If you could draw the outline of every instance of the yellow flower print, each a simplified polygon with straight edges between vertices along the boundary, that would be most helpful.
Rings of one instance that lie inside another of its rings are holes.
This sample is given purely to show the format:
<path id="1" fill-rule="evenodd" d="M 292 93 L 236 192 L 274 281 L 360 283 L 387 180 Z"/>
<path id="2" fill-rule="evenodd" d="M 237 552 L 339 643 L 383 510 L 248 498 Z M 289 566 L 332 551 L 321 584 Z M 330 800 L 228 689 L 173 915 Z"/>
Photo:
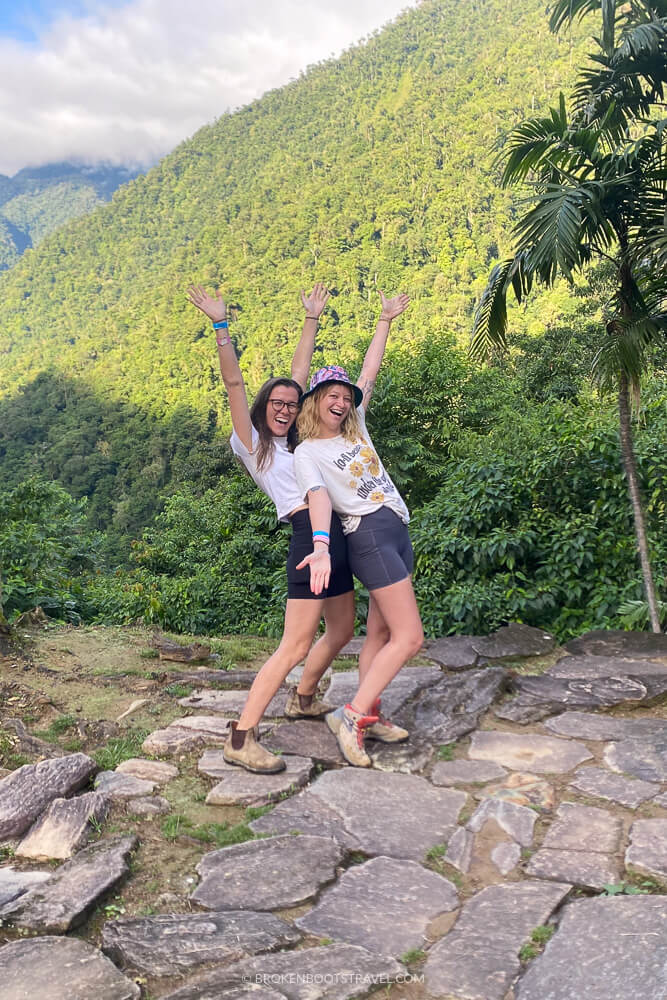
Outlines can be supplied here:
<path id="1" fill-rule="evenodd" d="M 378 476 L 380 472 L 380 467 L 378 461 L 371 461 L 370 465 L 368 470 L 371 476 Z"/>
<path id="2" fill-rule="evenodd" d="M 369 447 L 364 447 L 360 449 L 359 456 L 364 463 L 367 464 L 373 461 L 377 461 L 377 457 L 374 451 Z"/>
<path id="3" fill-rule="evenodd" d="M 362 476 L 363 472 L 363 465 L 359 462 L 355 461 L 350 464 L 349 469 L 350 474 L 356 477 Z"/>
<path id="4" fill-rule="evenodd" d="M 370 498 L 373 502 L 383 503 L 385 499 L 384 493 L 380 491 L 376 490 L 371 493 Z"/>
<path id="5" fill-rule="evenodd" d="M 348 486 L 351 489 L 356 491 L 358 487 L 358 481 L 353 479 L 349 481 Z"/>

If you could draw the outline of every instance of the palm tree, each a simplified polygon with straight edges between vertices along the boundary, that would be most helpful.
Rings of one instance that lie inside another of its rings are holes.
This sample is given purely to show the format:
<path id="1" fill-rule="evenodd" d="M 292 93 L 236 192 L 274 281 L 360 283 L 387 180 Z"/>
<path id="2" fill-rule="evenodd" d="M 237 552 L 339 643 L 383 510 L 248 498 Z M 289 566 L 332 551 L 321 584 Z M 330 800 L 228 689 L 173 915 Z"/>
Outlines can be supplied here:
<path id="1" fill-rule="evenodd" d="M 632 505 L 636 535 L 652 630 L 661 631 L 633 446 L 631 411 L 638 407 L 641 378 L 649 366 L 651 349 L 667 332 L 667 125 L 663 101 L 667 79 L 667 0 L 651 3 L 640 0 L 557 0 L 550 19 L 551 30 L 558 31 L 565 23 L 595 11 L 602 13 L 602 32 L 588 66 L 580 71 L 569 111 L 563 96 L 547 116 L 529 119 L 512 132 L 501 158 L 505 161 L 502 184 L 531 183 L 533 205 L 515 226 L 515 254 L 493 268 L 476 312 L 471 345 L 472 356 L 482 358 L 507 347 L 507 296 L 511 289 L 520 303 L 537 281 L 550 286 L 560 274 L 571 281 L 575 273 L 604 260 L 612 271 L 613 295 L 603 340 L 593 362 L 593 375 L 602 386 L 617 388 L 622 458 Z"/>

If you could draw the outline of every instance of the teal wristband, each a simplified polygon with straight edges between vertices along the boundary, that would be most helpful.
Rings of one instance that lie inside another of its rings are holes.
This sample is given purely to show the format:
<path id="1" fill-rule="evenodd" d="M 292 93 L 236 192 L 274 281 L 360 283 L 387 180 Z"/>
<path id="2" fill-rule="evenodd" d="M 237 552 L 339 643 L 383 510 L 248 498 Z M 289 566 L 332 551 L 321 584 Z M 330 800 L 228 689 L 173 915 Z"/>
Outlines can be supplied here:
<path id="1" fill-rule="evenodd" d="M 328 539 L 330 537 L 329 532 L 323 531 L 313 531 L 312 535 L 314 539 L 317 536 L 322 536 Z"/>
<path id="2" fill-rule="evenodd" d="M 224 329 L 228 329 L 228 324 L 227 320 L 223 320 L 218 322 L 213 322 L 213 329 L 215 330 Z"/>

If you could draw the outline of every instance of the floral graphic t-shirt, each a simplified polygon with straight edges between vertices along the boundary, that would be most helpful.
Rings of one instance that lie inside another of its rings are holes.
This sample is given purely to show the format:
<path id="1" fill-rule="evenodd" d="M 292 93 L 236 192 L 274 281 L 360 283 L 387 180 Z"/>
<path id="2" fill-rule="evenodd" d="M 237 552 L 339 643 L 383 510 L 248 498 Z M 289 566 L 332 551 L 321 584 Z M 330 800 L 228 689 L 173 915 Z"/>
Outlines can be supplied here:
<path id="1" fill-rule="evenodd" d="M 340 517 L 345 534 L 350 534 L 358 528 L 361 516 L 375 512 L 383 505 L 393 510 L 405 524 L 409 522 L 409 512 L 402 498 L 385 469 L 374 448 L 366 427 L 363 408 L 359 407 L 357 412 L 362 428 L 362 439 L 352 443 L 341 435 L 334 438 L 307 440 L 298 445 L 294 454 L 296 476 L 302 498 L 315 486 L 324 486 L 328 491 L 333 508 Z"/>

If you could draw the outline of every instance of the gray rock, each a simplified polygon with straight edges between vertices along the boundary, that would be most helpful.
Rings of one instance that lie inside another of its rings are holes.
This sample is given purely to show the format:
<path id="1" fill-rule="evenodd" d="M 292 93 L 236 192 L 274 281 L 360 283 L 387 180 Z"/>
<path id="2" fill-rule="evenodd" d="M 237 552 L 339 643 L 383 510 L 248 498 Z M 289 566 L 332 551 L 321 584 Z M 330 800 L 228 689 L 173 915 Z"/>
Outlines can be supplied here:
<path id="1" fill-rule="evenodd" d="M 432 746 L 418 743 L 414 745 L 412 741 L 396 744 L 386 744 L 369 739 L 365 745 L 372 762 L 373 769 L 389 772 L 398 772 L 408 774 L 422 771 L 430 764 L 435 750 Z"/>
<path id="2" fill-rule="evenodd" d="M 608 656 L 565 656 L 549 668 L 545 673 L 555 678 L 589 680 L 599 680 L 611 678 L 622 679 L 626 678 L 645 679 L 652 677 L 656 680 L 667 675 L 667 663 L 642 659 L 624 659 L 620 657 Z"/>
<path id="3" fill-rule="evenodd" d="M 5 731 L 14 733 L 16 739 L 12 743 L 14 752 L 26 756 L 35 756 L 41 759 L 46 759 L 66 756 L 66 752 L 56 744 L 45 741 L 31 734 L 21 720 L 2 716 L 0 720 L 0 724 Z"/>
<path id="4" fill-rule="evenodd" d="M 38 937 L 14 942 L 0 948 L 0 977 L 3 1000 L 26 1000 L 33 997 L 40 997 L 51 1000 L 139 1000 L 140 988 L 121 974 L 111 961 L 90 944 L 75 938 Z"/>
<path id="5" fill-rule="evenodd" d="M 458 908 L 458 897 L 455 888 L 447 879 L 410 861 L 399 861 L 385 857 L 377 857 L 365 863 L 348 869 L 333 887 L 327 890 L 312 910 L 296 921 L 297 926 L 312 934 L 360 945 L 372 953 L 399 956 L 409 950 L 423 948 L 428 923 L 437 916 Z"/>
<path id="6" fill-rule="evenodd" d="M 179 699 L 179 705 L 205 712 L 217 712 L 232 718 L 238 717 L 242 712 L 248 697 L 247 691 L 202 689 L 193 692 L 187 697 Z M 287 691 L 281 688 L 270 702 L 264 714 L 268 718 L 280 717 L 284 715 L 287 696 Z"/>
<path id="7" fill-rule="evenodd" d="M 366 638 L 366 636 L 358 636 L 353 638 L 341 649 L 337 655 L 339 657 L 358 657 L 360 653 Z"/>
<path id="8" fill-rule="evenodd" d="M 269 813 L 248 824 L 254 832 L 260 834 L 280 834 L 299 833 L 331 838 L 341 846 L 350 850 L 360 850 L 360 841 L 342 826 L 341 816 L 321 799 L 313 793 L 310 788 L 295 796 L 279 802 Z"/>
<path id="9" fill-rule="evenodd" d="M 66 797 L 85 786 L 98 769 L 96 762 L 81 752 L 22 766 L 0 781 L 0 840 L 21 835 L 28 829 L 50 802 L 57 798 Z"/>
<path id="10" fill-rule="evenodd" d="M 419 693 L 394 719 L 411 732 L 411 744 L 416 747 L 425 744 L 431 746 L 447 743 L 472 731 L 478 724 L 480 718 L 499 695 L 507 681 L 507 673 L 501 667 L 490 667 L 485 669 L 469 671 L 461 675 L 447 676 Z"/>
<path id="11" fill-rule="evenodd" d="M 421 691 L 429 688 L 443 678 L 442 671 L 436 667 L 404 667 L 382 693 L 382 711 L 388 717 L 393 718 L 409 700 Z M 336 706 L 344 704 L 352 700 L 358 688 L 358 672 L 335 672 L 327 693 L 327 701 Z"/>
<path id="12" fill-rule="evenodd" d="M 513 622 L 485 638 L 474 638 L 472 642 L 473 648 L 480 656 L 494 660 L 538 656 L 545 655 L 555 648 L 555 639 L 548 632 L 519 623 Z"/>
<path id="13" fill-rule="evenodd" d="M 657 805 L 662 808 L 667 809 L 667 792 L 665 792 L 660 795 L 655 797 L 652 801 L 652 805 Z"/>
<path id="14" fill-rule="evenodd" d="M 635 809 L 645 801 L 655 798 L 660 792 L 659 785 L 635 779 L 629 779 L 617 774 L 612 774 L 604 769 L 590 766 L 579 769 L 571 783 L 571 787 L 586 794 L 616 802 L 629 808 Z"/>
<path id="15" fill-rule="evenodd" d="M 665 993 L 665 965 L 667 961 L 667 938 L 664 931 L 667 918 L 667 897 L 618 897 L 575 900 L 563 909 L 558 930 L 542 954 L 531 963 L 516 988 L 517 1000 L 636 1000 L 662 1000 Z"/>
<path id="16" fill-rule="evenodd" d="M 634 822 L 630 831 L 630 844 L 625 855 L 625 863 L 627 867 L 651 876 L 656 876 L 662 880 L 667 880 L 667 819 L 641 819 Z"/>
<path id="17" fill-rule="evenodd" d="M 200 749 L 207 745 L 222 745 L 225 741 L 226 735 L 218 738 L 208 738 L 203 734 L 170 726 L 164 729 L 156 730 L 147 737 L 142 745 L 142 749 L 145 753 L 149 753 L 161 756 L 168 756 L 187 753 L 194 750 Z"/>
<path id="18" fill-rule="evenodd" d="M 155 782 L 148 781 L 115 771 L 103 771 L 96 776 L 95 783 L 96 790 L 113 799 L 129 799 L 135 797 L 150 795 L 155 790 Z"/>
<path id="19" fill-rule="evenodd" d="M 505 832 L 522 846 L 527 847 L 532 844 L 534 827 L 537 817 L 537 813 L 529 808 L 499 799 L 486 798 L 477 808 L 468 821 L 467 828 L 475 833 L 479 832 L 488 820 L 494 820 Z"/>
<path id="20" fill-rule="evenodd" d="M 0 868 L 0 907 L 24 894 L 28 889 L 49 879 L 52 873 L 39 871 L 18 871 L 11 867 Z"/>
<path id="21" fill-rule="evenodd" d="M 614 656 L 630 658 L 663 659 L 667 658 L 667 636 L 663 634 L 657 634 L 649 632 L 635 632 L 619 630 L 594 630 L 566 643 L 564 648 L 574 655 L 589 655 Z"/>
<path id="22" fill-rule="evenodd" d="M 98 792 L 92 792 L 70 799 L 54 799 L 20 842 L 15 851 L 16 856 L 35 859 L 67 859 L 87 843 L 94 826 L 99 826 L 106 817 L 109 805 L 109 799 Z"/>
<path id="23" fill-rule="evenodd" d="M 105 923 L 102 932 L 102 949 L 122 969 L 158 977 L 181 975 L 208 965 L 229 963 L 259 952 L 269 951 L 295 943 L 300 940 L 300 934 L 286 922 L 271 914 L 242 911 L 224 913 L 187 913 L 162 915 L 139 918 L 123 918 Z"/>
<path id="24" fill-rule="evenodd" d="M 570 885 L 553 885 L 532 881 L 491 886 L 476 894 L 464 907 L 454 928 L 431 948 L 425 967 L 426 989 L 431 996 L 460 1000 L 502 1000 L 520 969 L 518 952 L 536 926 L 544 924 L 569 891 Z M 545 994 L 540 1000 L 548 1000 Z M 574 994 L 567 1000 L 574 1000 Z"/>
<path id="25" fill-rule="evenodd" d="M 491 853 L 491 861 L 500 872 L 501 874 L 506 875 L 518 864 L 521 858 L 521 849 L 519 845 L 513 842 L 503 842 L 494 847 Z"/>
<path id="26" fill-rule="evenodd" d="M 373 985 L 389 985 L 399 974 L 405 972 L 404 967 L 393 958 L 371 954 L 361 947 L 347 944 L 334 944 L 330 946 L 303 949 L 264 955 L 247 959 L 222 969 L 217 969 L 161 998 L 161 1000 L 220 1000 L 228 989 L 237 987 L 240 982 L 279 990 L 289 1000 L 342 1000 L 366 994 Z"/>
<path id="27" fill-rule="evenodd" d="M 495 763 L 490 761 L 454 760 L 456 761 L 439 761 L 433 767 L 430 780 L 434 785 L 450 787 L 459 784 L 480 784 L 504 777 L 508 773 L 506 769 Z"/>
<path id="28" fill-rule="evenodd" d="M 222 765 L 218 765 L 223 776 L 207 795 L 206 801 L 207 805 L 239 805 L 243 806 L 265 804 L 275 801 L 284 795 L 303 787 L 308 781 L 313 769 L 312 759 L 294 756 L 285 756 L 286 769 L 276 774 L 253 774 L 241 768 L 221 762 L 228 769 L 222 772 Z"/>
<path id="29" fill-rule="evenodd" d="M 330 766 L 344 764 L 344 758 L 339 749 L 336 738 L 326 724 L 321 720 L 299 720 L 276 726 L 265 741 L 267 749 L 285 754 L 299 755 Z"/>
<path id="30" fill-rule="evenodd" d="M 623 718 L 622 717 L 571 711 L 546 720 L 543 725 L 552 732 L 560 736 L 573 737 L 589 740 L 622 740 L 634 738 L 645 739 L 661 736 L 667 737 L 667 721 L 654 718 Z"/>
<path id="31" fill-rule="evenodd" d="M 463 827 L 458 827 L 448 841 L 447 850 L 445 856 L 445 861 L 465 874 L 469 871 L 472 861 L 474 842 L 474 834 Z"/>
<path id="32" fill-rule="evenodd" d="M 58 868 L 51 878 L 29 890 L 23 895 L 0 909 L 0 918 L 15 926 L 50 933 L 65 933 L 85 920 L 94 906 L 98 898 L 115 886 L 128 872 L 128 862 L 130 854 L 138 845 L 137 837 L 117 836 L 99 841 L 85 848 Z"/>
<path id="33" fill-rule="evenodd" d="M 563 850 L 614 853 L 619 850 L 622 833 L 622 821 L 603 809 L 563 801 L 559 807 L 554 821 L 549 828 L 543 841 L 543 847 Z"/>
<path id="34" fill-rule="evenodd" d="M 160 796 L 150 796 L 129 799 L 125 810 L 129 814 L 142 817 L 152 817 L 168 814 L 171 810 L 171 806 L 168 800 Z"/>
<path id="35" fill-rule="evenodd" d="M 626 704 L 636 705 L 649 703 L 667 691 L 667 668 L 663 676 L 609 676 L 597 678 L 563 678 L 547 674 L 517 678 L 513 685 L 517 692 L 516 697 L 495 709 L 494 714 L 501 718 L 524 724 L 536 721 L 559 712 L 565 707 L 576 709 L 601 709 Z"/>
<path id="36" fill-rule="evenodd" d="M 597 889 L 602 889 L 608 884 L 617 884 L 621 879 L 621 873 L 616 859 L 608 855 L 593 851 L 561 850 L 542 847 L 527 863 L 525 870 L 529 876 L 560 882 L 567 880 L 573 885 Z"/>
<path id="37" fill-rule="evenodd" d="M 566 740 L 530 734 L 518 734 L 496 731 L 478 731 L 473 734 L 469 754 L 470 759 L 493 761 L 512 770 L 528 770 L 539 773 L 565 773 L 593 756 L 583 744 L 572 740 Z"/>
<path id="38" fill-rule="evenodd" d="M 604 753 L 604 762 L 613 770 L 619 773 L 624 773 L 648 782 L 667 782 L 667 737 L 660 736 L 651 740 L 642 740 L 632 739 L 613 743 L 606 747 Z"/>
<path id="39" fill-rule="evenodd" d="M 289 835 L 234 845 L 206 854 L 196 867 L 202 881 L 191 898 L 210 910 L 271 910 L 298 905 L 314 895 L 322 885 L 333 879 L 344 852 L 338 845 L 328 838 Z"/>
<path id="40" fill-rule="evenodd" d="M 455 635 L 434 640 L 426 643 L 423 655 L 452 671 L 457 671 L 469 669 L 479 666 L 484 662 L 473 646 L 474 641 L 485 638 L 480 636 Z"/>
<path id="41" fill-rule="evenodd" d="M 140 779 L 158 784 L 163 784 L 179 775 L 178 768 L 173 765 L 163 762 L 138 758 L 133 758 L 124 761 L 117 766 L 116 771 Z"/>
<path id="42" fill-rule="evenodd" d="M 424 779 L 413 775 L 357 769 L 346 769 L 324 772 L 309 790 L 340 816 L 341 825 L 356 838 L 364 852 L 369 855 L 383 855 L 420 861 L 431 846 L 448 840 L 467 797 L 464 792 L 447 789 L 436 789 Z"/>

